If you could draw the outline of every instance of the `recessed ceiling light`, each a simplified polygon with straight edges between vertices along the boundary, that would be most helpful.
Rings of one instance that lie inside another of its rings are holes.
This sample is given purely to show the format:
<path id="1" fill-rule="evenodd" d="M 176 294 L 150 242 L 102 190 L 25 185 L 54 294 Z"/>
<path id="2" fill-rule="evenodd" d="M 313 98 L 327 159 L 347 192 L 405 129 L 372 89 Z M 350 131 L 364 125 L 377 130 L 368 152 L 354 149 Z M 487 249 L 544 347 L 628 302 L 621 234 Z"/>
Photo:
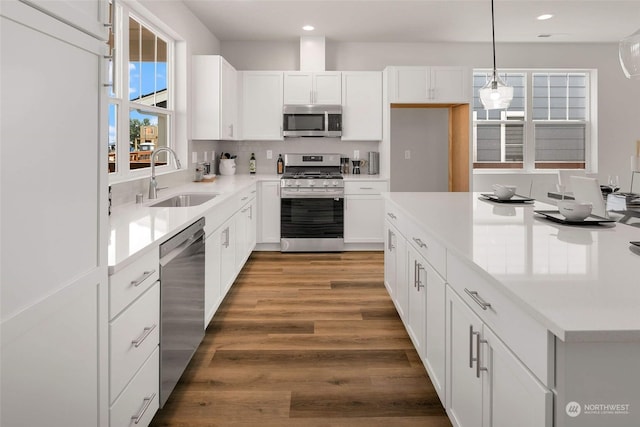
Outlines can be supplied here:
<path id="1" fill-rule="evenodd" d="M 306 25 L 302 27 L 303 30 L 308 31 L 312 31 L 316 28 L 310 25 Z"/>
<path id="2" fill-rule="evenodd" d="M 552 18 L 554 16 L 551 14 L 543 14 L 539 16 L 536 18 L 539 20 L 547 20 Z"/>

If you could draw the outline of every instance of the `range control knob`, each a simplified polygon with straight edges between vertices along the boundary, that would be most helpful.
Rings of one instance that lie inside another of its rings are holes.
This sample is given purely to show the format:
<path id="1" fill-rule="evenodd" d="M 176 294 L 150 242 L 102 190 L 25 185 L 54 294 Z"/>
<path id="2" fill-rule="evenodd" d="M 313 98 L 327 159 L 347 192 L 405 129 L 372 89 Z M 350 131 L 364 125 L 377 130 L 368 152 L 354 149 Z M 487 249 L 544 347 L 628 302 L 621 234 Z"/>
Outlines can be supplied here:
<path id="1" fill-rule="evenodd" d="M 310 187 L 314 187 L 315 185 L 315 184 L 314 180 L 308 180 L 308 186 Z"/>
<path id="2" fill-rule="evenodd" d="M 334 180 L 332 183 L 334 187 L 337 187 L 338 185 L 338 181 Z"/>
<path id="3" fill-rule="evenodd" d="M 324 181 L 323 182 L 323 186 L 326 187 L 329 185 L 328 181 L 326 180 Z"/>
<path id="4" fill-rule="evenodd" d="M 298 186 L 298 188 L 301 184 L 300 180 L 295 180 L 296 186 Z"/>

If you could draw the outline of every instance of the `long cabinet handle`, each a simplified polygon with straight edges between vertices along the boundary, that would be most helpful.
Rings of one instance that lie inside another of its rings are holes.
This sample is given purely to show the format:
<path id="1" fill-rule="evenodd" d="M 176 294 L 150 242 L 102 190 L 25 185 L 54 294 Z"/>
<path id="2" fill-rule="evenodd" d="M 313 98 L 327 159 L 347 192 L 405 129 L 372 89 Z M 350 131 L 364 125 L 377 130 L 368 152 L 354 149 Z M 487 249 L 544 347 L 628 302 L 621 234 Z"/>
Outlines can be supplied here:
<path id="1" fill-rule="evenodd" d="M 489 303 L 483 300 L 479 295 L 477 291 L 471 291 L 466 288 L 465 289 L 464 288 L 466 294 L 467 293 L 483 310 L 487 310 L 487 308 L 493 306 Z"/>
<path id="2" fill-rule="evenodd" d="M 416 242 L 416 244 L 422 248 L 428 248 L 428 247 L 421 239 L 413 237 L 414 242 Z"/>
<path id="3" fill-rule="evenodd" d="M 248 199 L 248 196 L 241 198 L 241 201 L 244 201 Z"/>
<path id="4" fill-rule="evenodd" d="M 360 187 L 360 190 L 372 190 L 375 188 L 371 187 Z"/>
<path id="5" fill-rule="evenodd" d="M 131 417 L 131 420 L 133 420 L 135 424 L 138 424 L 146 412 L 157 393 L 153 393 L 150 397 L 145 397 L 144 399 L 144 403 L 139 413 Z"/>
<path id="6" fill-rule="evenodd" d="M 482 339 L 481 340 L 480 332 L 476 332 L 476 355 L 477 353 L 476 362 L 476 377 L 480 379 L 480 372 L 483 371 L 488 371 L 488 368 L 479 366 L 481 365 L 481 343 L 487 343 L 487 341 Z"/>
<path id="7" fill-rule="evenodd" d="M 145 327 L 143 331 L 143 334 L 137 339 L 132 341 L 132 344 L 137 348 L 141 345 L 156 327 L 158 325 L 154 324 L 150 327 Z"/>
<path id="8" fill-rule="evenodd" d="M 131 285 L 135 287 L 139 286 L 142 283 L 149 277 L 155 273 L 157 271 L 155 269 L 148 271 L 144 271 L 143 275 L 139 278 L 130 282 Z"/>
<path id="9" fill-rule="evenodd" d="M 414 287 L 417 287 L 418 274 L 418 264 L 417 260 L 414 260 Z"/>
<path id="10" fill-rule="evenodd" d="M 393 251 L 394 247 L 392 242 L 392 238 L 396 235 L 390 230 L 392 229 L 388 229 L 388 249 L 389 251 Z"/>
<path id="11" fill-rule="evenodd" d="M 390 212 L 386 214 L 388 215 L 388 216 L 393 219 L 397 219 L 397 217 L 392 213 Z"/>
<path id="12" fill-rule="evenodd" d="M 474 337 L 473 325 L 470 325 L 469 328 L 469 368 L 473 368 L 473 363 L 475 360 L 475 358 L 473 358 L 473 335 Z"/>
<path id="13" fill-rule="evenodd" d="M 424 284 L 423 286 L 421 279 L 421 275 L 420 272 L 423 271 L 425 271 L 424 268 L 421 263 L 418 262 L 417 265 L 417 287 L 418 293 L 422 287 L 423 288 L 424 288 Z"/>

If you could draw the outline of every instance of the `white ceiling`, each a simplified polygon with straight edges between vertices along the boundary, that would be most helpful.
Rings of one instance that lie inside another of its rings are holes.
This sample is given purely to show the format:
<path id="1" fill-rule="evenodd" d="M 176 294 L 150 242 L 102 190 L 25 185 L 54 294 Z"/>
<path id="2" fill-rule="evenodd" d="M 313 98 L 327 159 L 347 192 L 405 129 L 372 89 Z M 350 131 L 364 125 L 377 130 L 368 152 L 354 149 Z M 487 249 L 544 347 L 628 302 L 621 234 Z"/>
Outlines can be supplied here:
<path id="1" fill-rule="evenodd" d="M 491 40 L 491 0 L 304 0 L 182 0 L 220 41 L 293 41 L 304 35 L 325 36 L 328 42 L 485 42 Z M 496 42 L 615 42 L 640 28 L 640 0 L 495 0 Z M 539 21 L 535 18 L 544 13 L 555 14 L 551 20 Z M 300 28 L 307 23 L 315 26 L 316 31 L 306 32 Z M 539 34 L 551 34 L 549 38 L 539 38 Z"/>

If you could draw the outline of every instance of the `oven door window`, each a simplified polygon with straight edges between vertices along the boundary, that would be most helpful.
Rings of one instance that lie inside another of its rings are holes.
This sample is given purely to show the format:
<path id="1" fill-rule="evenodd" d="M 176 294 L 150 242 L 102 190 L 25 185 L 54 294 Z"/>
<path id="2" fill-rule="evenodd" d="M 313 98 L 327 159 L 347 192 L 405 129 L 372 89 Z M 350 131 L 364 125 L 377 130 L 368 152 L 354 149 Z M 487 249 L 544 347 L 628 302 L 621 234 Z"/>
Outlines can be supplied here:
<path id="1" fill-rule="evenodd" d="M 336 199 L 332 198 L 317 198 L 319 199 L 305 198 L 291 199 L 283 198 L 281 201 L 281 237 L 286 238 L 343 238 L 344 200 L 343 198 Z"/>
<path id="2" fill-rule="evenodd" d="M 325 131 L 325 114 L 285 114 L 284 117 L 285 118 L 284 123 L 285 131 Z"/>

